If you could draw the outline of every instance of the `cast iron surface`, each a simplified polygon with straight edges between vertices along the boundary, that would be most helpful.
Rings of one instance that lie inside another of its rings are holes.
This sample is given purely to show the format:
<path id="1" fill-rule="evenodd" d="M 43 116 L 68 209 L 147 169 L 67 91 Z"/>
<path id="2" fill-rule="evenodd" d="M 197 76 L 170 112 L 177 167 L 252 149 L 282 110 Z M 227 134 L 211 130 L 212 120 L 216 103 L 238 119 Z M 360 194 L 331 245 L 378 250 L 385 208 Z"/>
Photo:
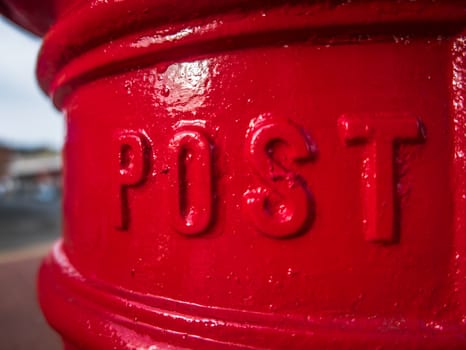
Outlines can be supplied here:
<path id="1" fill-rule="evenodd" d="M 45 37 L 37 68 L 39 83 L 65 115 L 67 123 L 64 177 L 64 233 L 41 268 L 39 283 L 41 305 L 49 321 L 71 348 L 272 348 L 465 349 L 466 296 L 465 273 L 466 166 L 465 73 L 465 4 L 460 1 L 190 1 L 52 1 L 38 12 L 34 1 L 3 1 L 3 11 L 16 22 Z"/>

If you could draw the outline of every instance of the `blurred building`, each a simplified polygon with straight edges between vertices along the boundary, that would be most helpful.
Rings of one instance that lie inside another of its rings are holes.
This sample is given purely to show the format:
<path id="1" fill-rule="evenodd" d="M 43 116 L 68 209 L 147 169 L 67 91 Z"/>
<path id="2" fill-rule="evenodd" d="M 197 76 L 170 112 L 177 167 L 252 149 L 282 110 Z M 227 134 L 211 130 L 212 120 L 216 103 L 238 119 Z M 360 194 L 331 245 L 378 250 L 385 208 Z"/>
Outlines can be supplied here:
<path id="1" fill-rule="evenodd" d="M 45 200 L 57 197 L 61 191 L 61 183 L 62 165 L 61 156 L 58 152 L 44 148 L 16 148 L 3 145 L 0 148 L 0 198 L 15 195 L 25 195 L 36 199 Z"/>
<path id="2" fill-rule="evenodd" d="M 9 161 L 12 155 L 12 150 L 9 148 L 5 146 L 0 145 L 0 179 L 4 177 L 8 167 Z"/>

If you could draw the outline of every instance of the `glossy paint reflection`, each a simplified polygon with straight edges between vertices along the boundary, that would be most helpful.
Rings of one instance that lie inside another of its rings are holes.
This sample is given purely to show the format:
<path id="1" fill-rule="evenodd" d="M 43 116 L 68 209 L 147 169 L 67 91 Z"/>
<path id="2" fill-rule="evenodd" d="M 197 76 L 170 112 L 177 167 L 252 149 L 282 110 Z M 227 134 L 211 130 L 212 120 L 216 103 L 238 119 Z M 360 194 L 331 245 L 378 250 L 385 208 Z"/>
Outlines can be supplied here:
<path id="1" fill-rule="evenodd" d="M 156 101 L 166 107 L 168 113 L 175 118 L 179 112 L 185 112 L 190 113 L 195 116 L 199 109 L 203 107 L 206 99 L 208 97 L 212 79 L 215 74 L 214 65 L 211 59 L 205 59 L 203 60 L 190 62 L 174 63 L 165 68 L 159 66 L 157 70 L 159 77 L 156 84 L 156 89 L 159 94 L 155 97 Z"/>

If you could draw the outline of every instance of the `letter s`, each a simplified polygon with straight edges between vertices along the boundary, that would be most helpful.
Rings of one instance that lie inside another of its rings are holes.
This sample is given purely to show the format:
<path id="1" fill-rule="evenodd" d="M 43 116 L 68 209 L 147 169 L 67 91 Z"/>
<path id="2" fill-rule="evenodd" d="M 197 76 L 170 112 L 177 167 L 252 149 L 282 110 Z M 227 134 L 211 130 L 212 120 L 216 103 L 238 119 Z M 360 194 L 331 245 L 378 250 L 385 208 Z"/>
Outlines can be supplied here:
<path id="1" fill-rule="evenodd" d="M 299 234 L 309 227 L 314 217 L 314 203 L 309 189 L 304 179 L 289 168 L 295 163 L 301 163 L 312 158 L 316 152 L 316 148 L 310 137 L 299 127 L 288 120 L 279 119 L 268 117 L 260 117 L 251 121 L 247 136 L 245 155 L 255 174 L 260 177 L 264 185 L 249 188 L 243 195 L 245 210 L 253 225 L 262 233 L 277 238 L 283 238 Z"/>

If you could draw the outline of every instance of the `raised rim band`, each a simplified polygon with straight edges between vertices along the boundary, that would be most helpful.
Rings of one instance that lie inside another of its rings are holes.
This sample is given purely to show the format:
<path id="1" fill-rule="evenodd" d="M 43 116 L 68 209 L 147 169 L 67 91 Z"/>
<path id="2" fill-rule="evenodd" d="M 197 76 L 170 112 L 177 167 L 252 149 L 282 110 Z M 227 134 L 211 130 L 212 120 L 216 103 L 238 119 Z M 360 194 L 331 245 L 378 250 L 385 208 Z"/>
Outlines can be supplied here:
<path id="1" fill-rule="evenodd" d="M 39 298 L 49 322 L 67 339 L 83 346 L 96 347 L 112 344 L 145 346 L 156 343 L 159 337 L 176 346 L 199 347 L 206 349 L 225 347 L 236 349 L 260 349 L 266 338 L 269 344 L 273 343 L 278 348 L 299 348 L 309 344 L 325 346 L 332 339 L 341 346 L 358 344 L 373 347 L 384 344 L 398 345 L 404 348 L 428 346 L 432 348 L 442 348 L 457 344 L 462 347 L 465 343 L 464 329 L 456 323 L 441 323 L 438 331 L 425 321 L 376 317 L 357 317 L 351 316 L 310 318 L 270 313 L 264 313 L 207 306 L 150 295 L 130 291 L 86 278 L 71 264 L 63 250 L 62 241 L 58 241 L 41 267 L 39 280 L 40 290 Z M 93 336 L 98 332 L 104 335 L 100 337 Z"/>
<path id="2" fill-rule="evenodd" d="M 437 34 L 452 35 L 461 31 L 466 22 L 466 10 L 459 1 L 439 2 L 422 1 L 412 2 L 372 1 L 355 1 L 350 3 L 339 1 L 293 1 L 283 5 L 284 1 L 269 1 L 266 6 L 259 1 L 233 0 L 214 2 L 206 0 L 195 1 L 188 11 L 182 8 L 179 1 L 170 4 L 166 1 L 146 0 L 132 1 L 125 0 L 117 2 L 94 1 L 69 12 L 56 23 L 45 37 L 37 65 L 37 75 L 42 89 L 52 97 L 59 108 L 67 94 L 77 84 L 90 80 L 166 60 L 250 47 L 307 41 L 337 43 L 343 41 L 359 40 L 368 35 L 387 38 L 399 33 L 425 36 Z"/>

